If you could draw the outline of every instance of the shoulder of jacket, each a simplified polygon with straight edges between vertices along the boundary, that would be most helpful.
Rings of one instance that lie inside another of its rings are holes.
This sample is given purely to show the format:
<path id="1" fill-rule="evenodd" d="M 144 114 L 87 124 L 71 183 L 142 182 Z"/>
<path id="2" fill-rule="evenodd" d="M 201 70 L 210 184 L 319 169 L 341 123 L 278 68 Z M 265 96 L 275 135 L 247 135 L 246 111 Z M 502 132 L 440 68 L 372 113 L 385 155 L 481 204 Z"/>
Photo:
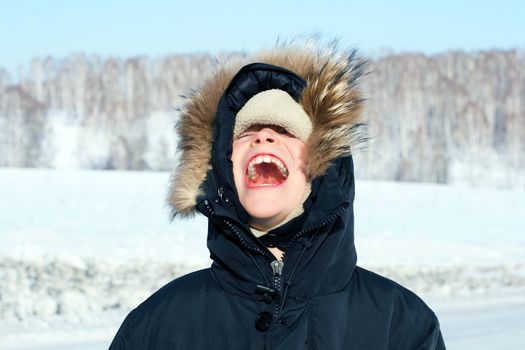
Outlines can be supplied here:
<path id="1" fill-rule="evenodd" d="M 358 283 L 360 287 L 368 294 L 373 297 L 378 297 L 383 302 L 390 304 L 393 312 L 406 312 L 418 314 L 427 317 L 432 320 L 437 319 L 434 313 L 422 299 L 416 294 L 407 288 L 388 278 L 358 266 L 355 271 L 356 277 L 354 283 Z"/>
<path id="2" fill-rule="evenodd" d="M 188 295 L 192 295 L 196 292 L 203 289 L 211 280 L 210 273 L 210 269 L 207 268 L 186 274 L 175 279 L 165 285 L 155 292 L 137 307 L 134 311 L 139 314 L 143 312 L 148 312 L 153 311 L 160 306 L 163 307 L 177 299 L 184 298 Z"/>
<path id="3" fill-rule="evenodd" d="M 173 313 L 184 313 L 183 308 L 191 308 L 191 300 L 195 300 L 195 292 L 206 290 L 206 285 L 210 285 L 211 280 L 209 268 L 184 275 L 173 280 L 162 287 L 150 296 L 127 315 L 113 341 L 110 350 L 117 349 L 127 349 L 137 347 L 142 349 L 141 344 L 148 344 L 149 338 L 154 338 L 159 325 L 167 318 L 173 317 Z"/>
<path id="4" fill-rule="evenodd" d="M 437 316 L 421 298 L 409 289 L 390 279 L 373 272 L 360 267 L 356 267 L 354 283 L 354 287 L 358 287 L 361 297 L 369 298 L 380 308 L 385 312 L 385 317 L 389 317 L 391 326 L 391 342 L 397 343 L 396 348 L 437 349 L 444 349 L 443 341 Z M 408 334 L 412 335 L 409 337 L 405 336 Z"/>

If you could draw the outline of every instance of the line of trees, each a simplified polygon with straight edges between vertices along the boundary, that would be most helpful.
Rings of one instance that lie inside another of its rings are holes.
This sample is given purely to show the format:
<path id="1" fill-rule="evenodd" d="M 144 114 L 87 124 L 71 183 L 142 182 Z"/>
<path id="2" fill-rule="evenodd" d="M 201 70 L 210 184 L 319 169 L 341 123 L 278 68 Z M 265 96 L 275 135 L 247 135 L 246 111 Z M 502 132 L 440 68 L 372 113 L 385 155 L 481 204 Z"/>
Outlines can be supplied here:
<path id="1" fill-rule="evenodd" d="M 404 54 L 385 57 L 373 62 L 373 73 L 369 78 L 367 87 L 369 96 L 368 113 L 377 144 L 365 157 L 369 166 L 363 168 L 365 177 L 413 181 L 487 183 L 500 186 L 514 185 L 525 189 L 525 52 L 513 51 L 490 51 L 474 53 L 450 52 L 430 57 L 419 54 Z"/>

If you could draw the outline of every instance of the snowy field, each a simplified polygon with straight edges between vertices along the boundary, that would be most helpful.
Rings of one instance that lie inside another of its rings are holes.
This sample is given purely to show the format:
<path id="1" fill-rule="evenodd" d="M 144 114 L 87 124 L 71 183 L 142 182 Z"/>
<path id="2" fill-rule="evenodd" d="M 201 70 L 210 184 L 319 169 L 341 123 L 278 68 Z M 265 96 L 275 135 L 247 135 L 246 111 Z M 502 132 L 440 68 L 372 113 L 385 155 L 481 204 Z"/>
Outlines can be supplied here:
<path id="1" fill-rule="evenodd" d="M 206 243 L 206 222 L 201 218 L 170 223 L 164 201 L 169 179 L 168 173 L 17 169 L 0 169 L 0 349 L 73 350 L 106 349 L 125 315 L 149 294 L 176 276 L 210 265 Z M 451 186 L 362 181 L 358 180 L 356 188 L 355 223 L 358 264 L 388 276 L 415 291 L 433 308 L 440 320 L 447 347 L 452 350 L 525 349 L 525 191 L 519 190 L 479 189 Z"/>

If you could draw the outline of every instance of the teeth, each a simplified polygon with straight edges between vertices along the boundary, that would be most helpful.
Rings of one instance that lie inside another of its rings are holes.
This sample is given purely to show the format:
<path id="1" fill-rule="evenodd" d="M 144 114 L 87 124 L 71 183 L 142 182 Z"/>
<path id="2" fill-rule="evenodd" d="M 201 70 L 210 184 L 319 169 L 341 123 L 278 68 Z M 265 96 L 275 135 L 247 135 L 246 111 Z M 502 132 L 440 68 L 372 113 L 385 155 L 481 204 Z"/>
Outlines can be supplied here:
<path id="1" fill-rule="evenodd" d="M 278 167 L 282 174 L 286 177 L 288 177 L 288 172 L 286 168 L 285 169 L 284 165 L 280 164 L 280 166 L 278 163 Z"/>
<path id="2" fill-rule="evenodd" d="M 280 160 L 269 155 L 263 155 L 255 157 L 249 164 L 248 167 L 248 175 L 249 179 L 254 180 L 256 176 L 255 171 L 255 165 L 260 164 L 264 162 L 269 164 L 271 163 L 275 164 L 283 175 L 283 176 L 288 177 L 289 174 L 288 171 L 284 165 Z"/>
<path id="3" fill-rule="evenodd" d="M 271 158 L 271 163 L 274 163 L 285 177 L 289 176 L 288 175 L 288 172 L 286 168 L 283 163 L 279 160 L 275 158 Z"/>
<path id="4" fill-rule="evenodd" d="M 248 176 L 250 180 L 255 180 L 256 175 L 255 174 L 255 170 L 254 163 L 250 163 L 248 167 Z"/>

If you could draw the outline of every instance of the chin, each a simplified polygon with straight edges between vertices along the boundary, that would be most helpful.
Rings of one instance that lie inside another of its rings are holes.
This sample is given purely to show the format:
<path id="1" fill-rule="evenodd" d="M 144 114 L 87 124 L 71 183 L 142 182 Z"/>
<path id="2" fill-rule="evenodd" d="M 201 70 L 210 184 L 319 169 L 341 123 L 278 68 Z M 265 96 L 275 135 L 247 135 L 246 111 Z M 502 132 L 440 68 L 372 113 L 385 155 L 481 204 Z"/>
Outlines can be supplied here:
<path id="1" fill-rule="evenodd" d="M 272 201 L 260 201 L 250 202 L 243 205 L 246 210 L 251 216 L 257 220 L 274 221 L 281 217 L 284 219 L 286 216 L 285 212 L 287 211 L 282 206 L 282 202 L 280 203 L 274 200 Z"/>

